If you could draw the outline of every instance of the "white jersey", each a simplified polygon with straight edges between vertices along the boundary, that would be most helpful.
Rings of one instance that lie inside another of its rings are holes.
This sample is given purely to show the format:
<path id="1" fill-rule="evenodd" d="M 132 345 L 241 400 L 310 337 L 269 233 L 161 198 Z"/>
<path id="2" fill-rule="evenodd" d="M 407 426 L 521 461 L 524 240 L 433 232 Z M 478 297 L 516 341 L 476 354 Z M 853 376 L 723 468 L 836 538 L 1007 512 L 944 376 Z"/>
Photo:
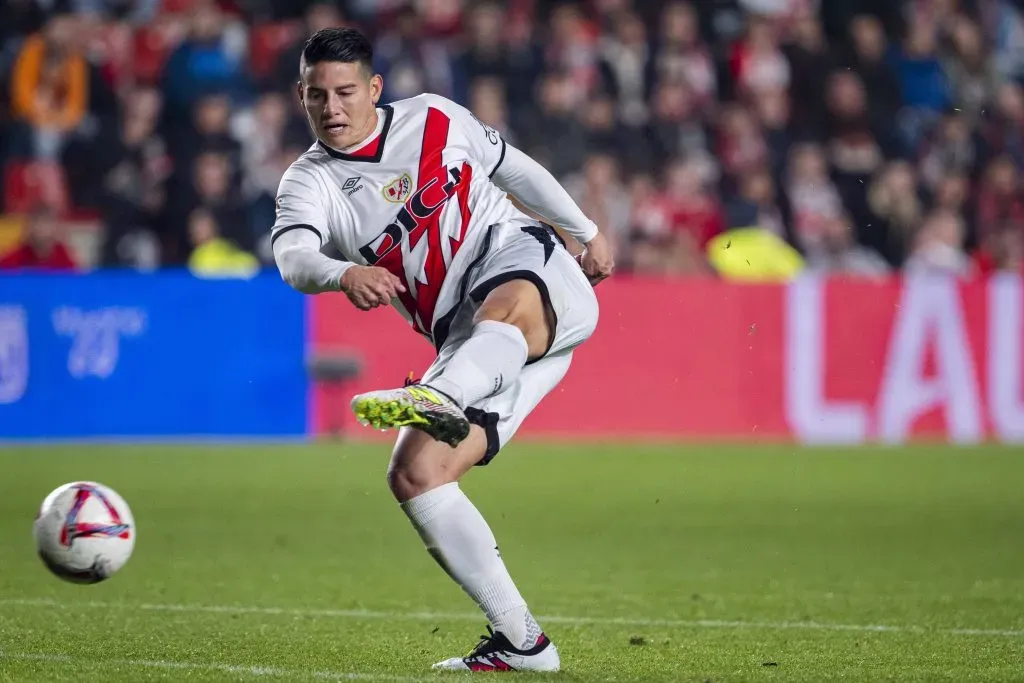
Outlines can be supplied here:
<path id="1" fill-rule="evenodd" d="M 350 263 L 383 267 L 400 278 L 408 289 L 395 304 L 419 332 L 430 337 L 437 320 L 459 303 L 458 283 L 478 253 L 489 225 L 500 223 L 535 223 L 512 204 L 505 192 L 489 181 L 506 155 L 506 143 L 496 131 L 480 122 L 466 109 L 442 97 L 426 94 L 378 108 L 382 121 L 379 134 L 353 153 L 342 153 L 318 141 L 286 171 L 279 188 L 274 238 L 291 229 L 308 229 L 319 234 L 322 246 L 330 241 Z"/>

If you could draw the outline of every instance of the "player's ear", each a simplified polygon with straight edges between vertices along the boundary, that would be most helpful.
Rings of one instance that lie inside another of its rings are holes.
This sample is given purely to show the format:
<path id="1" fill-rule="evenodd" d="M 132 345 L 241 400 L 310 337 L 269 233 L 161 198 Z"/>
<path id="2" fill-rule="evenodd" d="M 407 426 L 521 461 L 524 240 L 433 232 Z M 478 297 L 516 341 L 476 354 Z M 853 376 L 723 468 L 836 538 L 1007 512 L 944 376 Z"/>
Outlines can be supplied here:
<path id="1" fill-rule="evenodd" d="M 303 86 L 301 80 L 296 83 L 296 93 L 300 104 L 304 105 Z"/>
<path id="2" fill-rule="evenodd" d="M 381 97 L 383 88 L 383 80 L 381 74 L 375 74 L 371 77 L 370 84 L 371 96 L 372 102 L 376 105 Z"/>

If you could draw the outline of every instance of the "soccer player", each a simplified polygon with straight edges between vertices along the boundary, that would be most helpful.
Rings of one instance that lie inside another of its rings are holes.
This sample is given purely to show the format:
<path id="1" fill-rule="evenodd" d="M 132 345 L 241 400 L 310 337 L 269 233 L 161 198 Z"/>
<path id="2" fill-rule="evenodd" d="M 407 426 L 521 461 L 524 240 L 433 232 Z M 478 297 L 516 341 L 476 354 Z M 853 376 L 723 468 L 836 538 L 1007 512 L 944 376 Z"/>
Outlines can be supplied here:
<path id="1" fill-rule="evenodd" d="M 438 355 L 421 380 L 400 388 L 355 396 L 351 405 L 361 423 L 399 430 L 388 471 L 389 486 L 437 563 L 475 600 L 490 622 L 489 633 L 469 655 L 440 662 L 434 668 L 479 671 L 558 671 L 559 653 L 537 624 L 505 566 L 492 530 L 457 482 L 474 466 L 488 464 L 535 406 L 566 374 L 575 348 L 593 333 L 599 316 L 593 285 L 611 274 L 614 260 L 607 240 L 544 167 L 513 147 L 461 106 L 430 93 L 381 106 L 382 79 L 372 71 L 372 47 L 363 35 L 353 29 L 324 29 L 310 37 L 302 52 L 298 95 L 318 140 L 287 170 L 280 184 L 272 236 L 275 259 L 284 280 L 304 294 L 342 291 L 361 311 L 392 303 L 435 347 Z M 551 225 L 558 226 L 586 247 L 578 263 Z M 508 195 L 548 222 L 541 224 L 516 208 Z M 330 241 L 346 260 L 331 259 L 320 250 Z"/>

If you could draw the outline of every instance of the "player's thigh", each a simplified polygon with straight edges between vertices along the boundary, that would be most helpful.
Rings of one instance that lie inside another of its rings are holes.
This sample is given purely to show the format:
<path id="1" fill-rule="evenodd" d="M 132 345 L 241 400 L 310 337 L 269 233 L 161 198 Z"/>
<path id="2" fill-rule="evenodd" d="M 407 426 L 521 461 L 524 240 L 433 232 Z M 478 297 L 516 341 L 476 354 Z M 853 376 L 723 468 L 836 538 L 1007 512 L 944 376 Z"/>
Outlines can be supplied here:
<path id="1" fill-rule="evenodd" d="M 514 325 L 522 331 L 528 346 L 528 357 L 532 359 L 542 357 L 551 346 L 554 339 L 557 319 L 550 302 L 546 300 L 537 284 L 529 279 L 514 279 L 497 286 L 488 293 L 474 315 L 474 323 L 485 321 L 496 321 Z"/>
<path id="2" fill-rule="evenodd" d="M 531 227 L 511 232 L 475 274 L 470 289 L 470 299 L 481 311 L 484 303 L 501 302 L 505 308 L 510 300 L 535 318 L 543 321 L 547 337 L 544 352 L 530 355 L 532 361 L 538 356 L 572 350 L 592 335 L 598 321 L 599 311 L 594 290 L 571 254 L 559 243 L 546 241 L 544 233 Z"/>
<path id="3" fill-rule="evenodd" d="M 400 430 L 389 464 L 387 475 L 390 488 L 400 503 L 438 487 L 458 480 L 470 469 L 484 458 L 487 446 L 487 438 L 483 428 L 475 425 L 470 428 L 469 436 L 454 449 L 419 430 L 407 427 Z"/>

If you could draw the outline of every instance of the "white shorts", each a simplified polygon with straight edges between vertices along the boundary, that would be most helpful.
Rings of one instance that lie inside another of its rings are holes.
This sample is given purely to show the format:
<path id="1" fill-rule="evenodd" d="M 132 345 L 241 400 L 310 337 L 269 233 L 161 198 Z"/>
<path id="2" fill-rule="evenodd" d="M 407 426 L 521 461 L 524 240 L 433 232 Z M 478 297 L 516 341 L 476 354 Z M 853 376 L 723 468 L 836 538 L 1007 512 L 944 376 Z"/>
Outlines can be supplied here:
<path id="1" fill-rule="evenodd" d="M 461 303 L 435 324 L 434 335 L 440 347 L 437 357 L 421 379 L 426 385 L 442 373 L 452 356 L 472 334 L 474 315 L 489 293 L 505 282 L 522 279 L 534 282 L 555 321 L 554 335 L 547 353 L 539 359 L 528 362 L 516 382 L 465 409 L 471 422 L 484 428 L 487 436 L 487 450 L 479 465 L 486 465 L 511 438 L 529 414 L 561 380 L 569 369 L 574 349 L 590 337 L 596 327 L 599 315 L 594 289 L 555 231 L 549 226 L 501 224 L 492 227 L 478 257 L 466 272 L 460 285 Z"/>

